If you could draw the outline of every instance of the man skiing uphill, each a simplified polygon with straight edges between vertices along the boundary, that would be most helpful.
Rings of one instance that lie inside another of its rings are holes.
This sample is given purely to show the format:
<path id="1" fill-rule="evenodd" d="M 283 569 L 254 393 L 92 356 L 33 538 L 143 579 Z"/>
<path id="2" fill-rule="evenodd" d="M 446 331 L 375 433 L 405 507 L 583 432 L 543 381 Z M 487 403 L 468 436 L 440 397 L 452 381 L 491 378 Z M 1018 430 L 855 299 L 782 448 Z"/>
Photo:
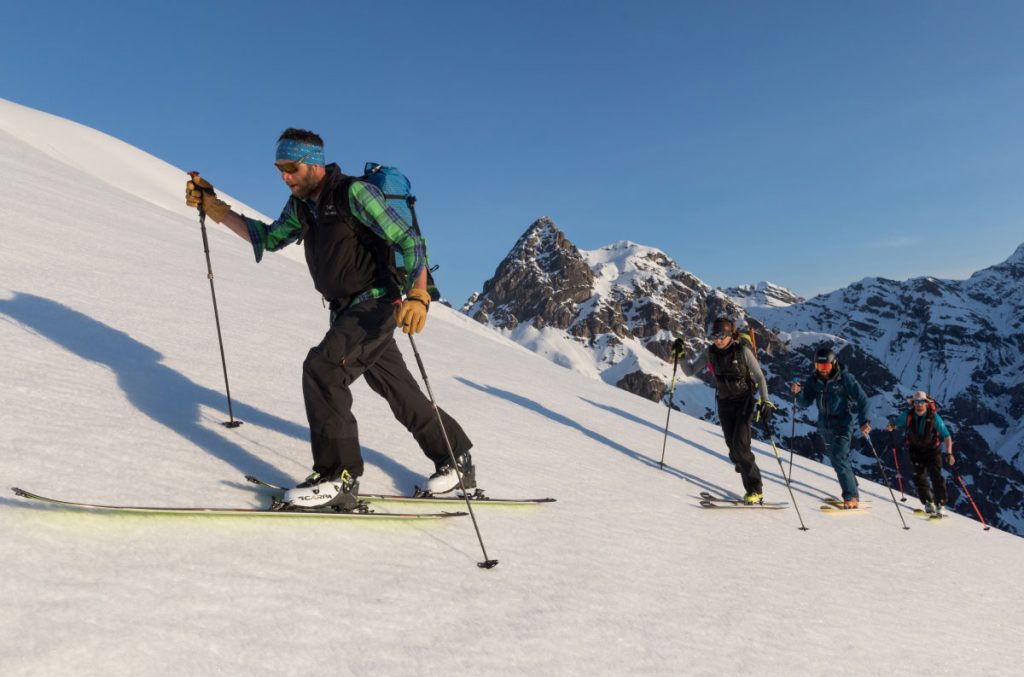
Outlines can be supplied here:
<path id="1" fill-rule="evenodd" d="M 890 432 L 897 429 L 905 430 L 910 455 L 914 470 L 914 480 L 918 491 L 918 495 L 927 513 L 941 516 L 945 514 L 945 506 L 947 499 L 945 482 L 941 472 L 942 466 L 941 446 L 945 446 L 945 455 L 950 466 L 954 464 L 952 438 L 941 416 L 937 413 L 934 401 L 923 391 L 916 391 L 909 401 L 913 408 L 894 423 L 890 422 L 887 427 Z"/>
<path id="2" fill-rule="evenodd" d="M 742 500 L 748 504 L 757 504 L 763 501 L 762 477 L 751 449 L 751 424 L 756 410 L 766 419 L 775 407 L 769 401 L 766 381 L 752 350 L 741 341 L 733 321 L 725 316 L 714 320 L 710 337 L 713 345 L 704 349 L 692 363 L 679 359 L 684 375 L 692 376 L 706 366 L 714 377 L 719 417 L 730 460 L 741 477 L 745 493 Z M 677 339 L 673 345 L 674 357 L 682 358 L 684 349 L 682 339 Z M 761 398 L 755 405 L 754 395 L 755 387 Z"/>
<path id="3" fill-rule="evenodd" d="M 792 392 L 797 395 L 795 401 L 797 406 L 804 408 L 816 402 L 818 410 L 817 431 L 824 438 L 826 454 L 829 458 L 837 475 L 845 508 L 851 509 L 859 507 L 859 491 L 849 458 L 852 433 L 857 426 L 865 437 L 870 433 L 871 427 L 868 419 L 869 405 L 867 395 L 854 377 L 840 365 L 832 349 L 822 348 L 817 351 L 815 358 L 815 373 L 806 379 L 803 384 L 794 382 L 791 386 Z M 851 397 L 856 404 L 856 425 L 850 403 Z"/>
<path id="4" fill-rule="evenodd" d="M 330 328 L 320 343 L 309 351 L 303 365 L 302 387 L 310 432 L 313 461 L 312 474 L 284 495 L 284 502 L 296 508 L 336 507 L 348 511 L 358 506 L 358 479 L 363 471 L 357 424 L 352 412 L 351 384 L 363 375 L 369 387 L 387 400 L 395 417 L 410 431 L 425 454 L 436 464 L 426 488 L 434 493 L 446 493 L 460 486 L 444 440 L 445 429 L 467 488 L 475 487 L 475 475 L 469 452 L 471 442 L 456 421 L 442 411 L 443 431 L 431 406 L 407 368 L 392 334 L 397 325 L 410 334 L 423 330 L 429 306 L 426 245 L 421 236 L 392 209 L 375 186 L 343 174 L 337 164 L 325 165 L 323 142 L 320 136 L 306 130 L 286 129 L 277 142 L 275 165 L 292 194 L 278 219 L 269 224 L 238 214 L 217 197 L 212 185 L 196 175 L 186 184 L 186 204 L 201 209 L 252 245 L 257 263 L 265 253 L 301 241 L 314 286 L 330 304 Z M 393 251 L 401 252 L 407 282 L 401 286 L 393 262 Z"/>

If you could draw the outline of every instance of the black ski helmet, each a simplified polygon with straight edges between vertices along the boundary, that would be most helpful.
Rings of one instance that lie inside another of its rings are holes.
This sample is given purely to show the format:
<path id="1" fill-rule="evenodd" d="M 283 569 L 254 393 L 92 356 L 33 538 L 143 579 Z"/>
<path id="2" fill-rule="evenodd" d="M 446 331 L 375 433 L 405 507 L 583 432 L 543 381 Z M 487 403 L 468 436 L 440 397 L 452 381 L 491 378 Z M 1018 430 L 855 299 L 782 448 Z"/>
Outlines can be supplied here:
<path id="1" fill-rule="evenodd" d="M 725 333 L 731 334 L 735 333 L 736 329 L 734 321 L 730 318 L 726 316 L 720 316 L 715 319 L 712 325 L 711 333 L 715 334 L 724 332 Z"/>
<path id="2" fill-rule="evenodd" d="M 815 364 L 825 364 L 823 363 L 835 364 L 837 360 L 836 356 L 833 350 L 826 347 L 822 347 L 816 351 L 814 360 Z"/>

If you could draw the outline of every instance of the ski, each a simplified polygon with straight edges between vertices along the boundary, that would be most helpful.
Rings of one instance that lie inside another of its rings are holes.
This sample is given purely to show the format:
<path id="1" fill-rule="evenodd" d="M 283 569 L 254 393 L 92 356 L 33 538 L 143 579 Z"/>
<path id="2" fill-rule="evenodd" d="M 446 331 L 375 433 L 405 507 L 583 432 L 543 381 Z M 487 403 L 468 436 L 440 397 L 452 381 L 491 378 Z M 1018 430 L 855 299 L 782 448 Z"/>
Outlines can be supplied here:
<path id="1" fill-rule="evenodd" d="M 109 505 L 60 500 L 35 494 L 12 486 L 12 491 L 19 497 L 61 507 L 94 511 L 143 514 L 184 515 L 294 517 L 306 517 L 393 520 L 418 519 L 436 519 L 463 516 L 469 514 L 465 512 L 411 513 L 377 513 L 364 508 L 363 511 L 344 512 L 328 509 L 289 510 L 278 508 L 252 508 L 160 507 Z"/>
<path id="2" fill-rule="evenodd" d="M 863 504 L 861 504 L 856 508 L 845 508 L 840 505 L 834 505 L 827 502 L 820 506 L 821 511 L 828 514 L 853 513 L 861 513 L 870 511 L 870 507 Z"/>
<path id="3" fill-rule="evenodd" d="M 944 517 L 943 515 L 939 515 L 928 512 L 922 509 L 915 509 L 913 512 L 914 516 L 924 520 L 931 521 L 941 521 Z"/>
<path id="4" fill-rule="evenodd" d="M 725 510 L 732 509 L 744 510 L 747 509 L 758 509 L 777 510 L 786 508 L 788 504 L 782 503 L 774 503 L 746 504 L 741 501 L 719 501 L 701 500 L 699 504 L 702 508 L 719 509 Z"/>
<path id="5" fill-rule="evenodd" d="M 837 508 L 844 509 L 844 501 L 841 499 L 833 497 L 828 497 L 820 499 L 825 503 L 832 506 Z M 862 506 L 871 502 L 867 500 L 862 500 L 858 502 Z"/>
<path id="6" fill-rule="evenodd" d="M 765 502 L 754 504 L 746 504 L 740 499 L 715 496 L 707 492 L 700 492 L 700 503 L 702 507 L 711 508 L 751 508 L 774 509 L 781 509 L 787 507 L 789 503 L 783 502 Z"/>
<path id="7" fill-rule="evenodd" d="M 432 495 L 412 495 L 365 494 L 360 492 L 359 499 L 370 503 L 379 502 L 414 503 L 457 503 L 461 504 L 466 501 L 461 494 L 440 496 Z M 485 495 L 482 490 L 476 489 L 468 498 L 476 504 L 503 506 L 530 505 L 556 502 L 555 498 L 508 499 L 492 498 Z M 287 491 L 286 487 L 264 481 L 252 475 L 246 475 L 244 479 L 253 484 L 277 491 Z"/>

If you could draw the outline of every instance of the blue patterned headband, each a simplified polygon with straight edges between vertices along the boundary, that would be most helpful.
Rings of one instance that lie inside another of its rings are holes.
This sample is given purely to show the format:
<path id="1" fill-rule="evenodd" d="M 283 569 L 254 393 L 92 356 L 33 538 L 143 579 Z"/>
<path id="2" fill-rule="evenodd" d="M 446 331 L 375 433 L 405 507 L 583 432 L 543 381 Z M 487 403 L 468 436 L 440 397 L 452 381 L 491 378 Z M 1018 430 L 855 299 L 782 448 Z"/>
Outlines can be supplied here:
<path id="1" fill-rule="evenodd" d="M 325 165 L 324 152 L 322 146 L 312 143 L 303 142 L 292 139 L 285 139 L 278 142 L 276 151 L 275 162 L 283 161 L 300 162 L 311 165 Z"/>

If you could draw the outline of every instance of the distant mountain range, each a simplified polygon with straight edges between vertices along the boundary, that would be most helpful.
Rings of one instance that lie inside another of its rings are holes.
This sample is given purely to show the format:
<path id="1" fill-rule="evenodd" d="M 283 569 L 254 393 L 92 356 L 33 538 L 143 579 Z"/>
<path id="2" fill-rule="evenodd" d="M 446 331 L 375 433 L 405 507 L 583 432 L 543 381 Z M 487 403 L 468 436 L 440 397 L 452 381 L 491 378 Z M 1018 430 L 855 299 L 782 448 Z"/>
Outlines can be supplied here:
<path id="1" fill-rule="evenodd" d="M 922 388 L 934 396 L 953 432 L 958 463 L 953 470 L 964 478 L 987 521 L 1024 535 L 1024 361 L 1024 244 L 1007 260 L 961 281 L 917 278 L 905 282 L 870 277 L 842 289 L 807 300 L 782 287 L 765 282 L 722 289 L 711 287 L 681 268 L 661 250 L 624 241 L 591 251 L 577 249 L 546 216 L 531 225 L 499 264 L 493 277 L 465 303 L 461 311 L 556 363 L 655 401 L 663 400 L 674 382 L 673 406 L 705 419 L 717 419 L 709 374 L 689 380 L 674 372 L 668 349 L 676 337 L 683 337 L 691 355 L 704 346 L 707 327 L 719 314 L 734 317 L 739 325 L 753 329 L 771 394 L 780 408 L 776 421 L 782 443 L 818 461 L 822 458 L 813 430 L 814 410 L 798 410 L 791 435 L 788 383 L 809 373 L 814 350 L 828 344 L 864 385 L 872 399 L 875 445 L 895 485 L 892 439 L 884 430 L 885 418 L 903 411 L 907 395 Z M 864 451 L 854 459 L 860 474 L 881 480 L 874 455 Z M 956 481 L 951 483 L 952 508 L 963 513 L 972 512 Z M 913 494 L 908 457 L 899 451 L 904 490 Z"/>

